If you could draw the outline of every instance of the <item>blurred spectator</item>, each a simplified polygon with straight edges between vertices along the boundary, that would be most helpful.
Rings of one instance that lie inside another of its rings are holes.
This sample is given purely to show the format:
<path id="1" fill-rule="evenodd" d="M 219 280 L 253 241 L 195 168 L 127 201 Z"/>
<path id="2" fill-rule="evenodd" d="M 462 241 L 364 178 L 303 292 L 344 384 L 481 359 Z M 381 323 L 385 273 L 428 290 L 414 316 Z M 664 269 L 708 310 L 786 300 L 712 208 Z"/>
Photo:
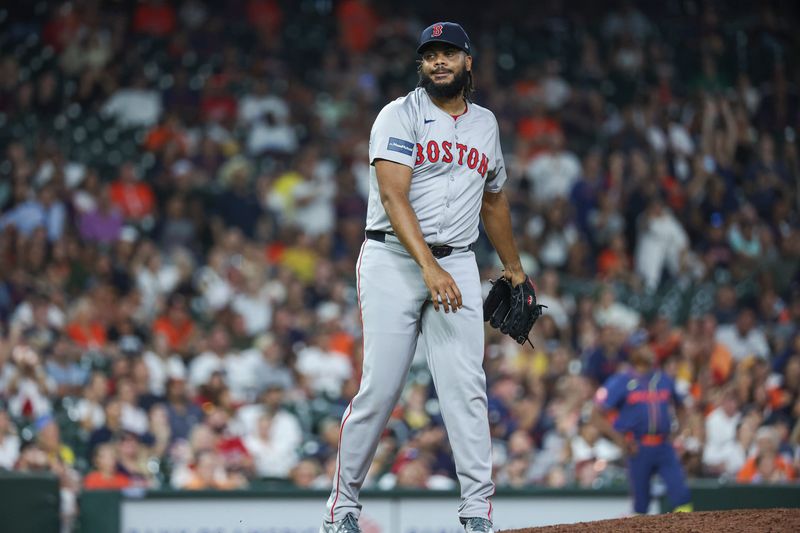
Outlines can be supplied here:
<path id="1" fill-rule="evenodd" d="M 581 177 L 582 169 L 580 161 L 575 154 L 565 149 L 565 141 L 564 136 L 561 132 L 557 131 L 550 134 L 548 138 L 548 150 L 541 153 L 531 160 L 526 170 L 526 174 L 533 184 L 533 201 L 545 206 L 557 198 L 568 198 L 574 186 Z"/>
<path id="2" fill-rule="evenodd" d="M 261 394 L 260 403 L 240 408 L 238 416 L 242 431 L 244 445 L 254 460 L 256 471 L 262 476 L 287 478 L 292 467 L 299 461 L 298 451 L 303 439 L 301 426 L 296 417 L 283 406 L 285 392 L 281 385 L 276 383 L 267 387 Z"/>
<path id="3" fill-rule="evenodd" d="M 617 329 L 623 334 L 631 332 L 637 328 L 641 322 L 641 317 L 636 311 L 625 305 L 617 301 L 614 288 L 609 285 L 602 287 L 594 313 L 594 321 L 601 327 L 612 327 Z"/>
<path id="4" fill-rule="evenodd" d="M 92 300 L 88 297 L 84 297 L 77 301 L 71 310 L 68 323 L 66 326 L 65 331 L 72 341 L 76 343 L 79 347 L 86 349 L 101 350 L 106 346 L 107 334 L 105 327 L 99 319 L 98 311 Z"/>
<path id="5" fill-rule="evenodd" d="M 332 397 L 338 397 L 341 393 L 342 387 L 345 381 L 352 376 L 353 370 L 350 362 L 347 357 L 337 352 L 329 351 L 328 346 L 329 337 L 323 333 L 317 333 L 309 338 L 309 344 L 297 352 L 297 370 L 308 382 L 312 390 L 317 394 L 326 394 Z"/>
<path id="6" fill-rule="evenodd" d="M 103 416 L 104 421 L 100 426 L 95 428 L 90 434 L 88 445 L 90 453 L 100 444 L 111 441 L 115 441 L 121 437 L 124 429 L 122 425 L 122 407 L 119 401 L 115 399 L 112 399 L 105 404 Z"/>
<path id="7" fill-rule="evenodd" d="M 257 338 L 253 348 L 245 352 L 243 356 L 248 362 L 248 366 L 253 377 L 255 388 L 268 389 L 274 386 L 288 390 L 293 389 L 294 379 L 292 373 L 286 365 L 284 351 L 272 334 L 267 334 Z"/>
<path id="8" fill-rule="evenodd" d="M 770 426 L 762 426 L 756 433 L 753 453 L 738 472 L 736 480 L 741 483 L 783 483 L 794 480 L 796 476 L 793 466 L 778 454 L 779 440 L 774 428 Z"/>
<path id="9" fill-rule="evenodd" d="M 720 404 L 708 416 L 705 421 L 706 440 L 703 455 L 703 464 L 710 472 L 718 475 L 722 474 L 735 475 L 743 465 L 741 451 L 737 438 L 738 429 L 742 421 L 736 396 L 730 390 L 723 395 Z"/>
<path id="10" fill-rule="evenodd" d="M 28 347 L 24 346 L 17 346 L 12 353 L 12 357 L 17 373 L 9 379 L 7 392 L 9 400 L 8 411 L 12 417 L 34 420 L 51 414 L 52 406 L 49 395 L 53 388 L 53 384 L 48 380 L 38 354 Z"/>
<path id="11" fill-rule="evenodd" d="M 598 345 L 590 350 L 585 356 L 584 363 L 584 375 L 593 380 L 595 384 L 599 386 L 603 383 L 613 374 L 619 370 L 620 365 L 628 359 L 623 347 L 625 336 L 624 332 L 616 327 L 610 325 L 602 327 Z"/>
<path id="12" fill-rule="evenodd" d="M 45 185 L 39 190 L 38 194 L 33 192 L 28 185 L 20 181 L 16 186 L 14 192 L 17 203 L 14 208 L 0 216 L 0 230 L 7 226 L 14 226 L 25 237 L 30 237 L 36 228 L 44 228 L 49 241 L 53 242 L 59 239 L 63 234 L 66 221 L 66 212 L 64 204 L 54 196 L 53 186 Z"/>
<path id="13" fill-rule="evenodd" d="M 113 117 L 120 126 L 127 128 L 156 125 L 162 112 L 161 94 L 157 91 L 148 87 L 145 77 L 140 73 L 133 77 L 132 83 L 127 87 L 118 88 L 102 106 L 102 113 L 106 116 Z"/>
<path id="14" fill-rule="evenodd" d="M 104 426 L 105 422 L 105 414 L 104 409 L 108 395 L 109 386 L 107 377 L 102 372 L 93 372 L 89 378 L 82 392 L 82 398 L 76 403 L 77 418 L 83 430 L 88 432 L 92 432 Z"/>
<path id="15" fill-rule="evenodd" d="M 255 431 L 245 436 L 244 442 L 248 451 L 254 458 L 257 473 L 263 477 L 274 477 L 287 478 L 298 461 L 297 453 L 293 446 L 296 442 L 283 438 L 273 426 L 275 415 L 270 413 L 266 413 L 259 417 Z"/>
<path id="16" fill-rule="evenodd" d="M 120 237 L 123 227 L 124 219 L 120 210 L 111 203 L 110 193 L 108 188 L 104 187 L 100 196 L 97 200 L 96 207 L 87 209 L 80 217 L 79 224 L 79 232 L 82 239 L 89 242 L 95 242 L 103 244 L 109 244 L 114 242 Z"/>
<path id="17" fill-rule="evenodd" d="M 679 222 L 659 197 L 652 197 L 649 202 L 639 221 L 638 238 L 636 249 L 636 270 L 642 277 L 646 287 L 650 290 L 657 289 L 661 281 L 664 269 L 672 276 L 676 276 L 681 269 L 689 243 L 687 234 Z"/>
<path id="18" fill-rule="evenodd" d="M 9 470 L 13 470 L 19 456 L 20 448 L 20 440 L 17 434 L 14 426 L 11 421 L 8 413 L 4 408 L 0 408 L 0 469 Z"/>
<path id="19" fill-rule="evenodd" d="M 81 365 L 79 359 L 80 353 L 66 338 L 60 338 L 55 343 L 50 351 L 48 360 L 45 364 L 47 376 L 55 388 L 55 395 L 59 397 L 79 395 L 82 387 L 87 383 L 88 373 L 85 367 Z"/>
<path id="20" fill-rule="evenodd" d="M 217 452 L 205 450 L 200 452 L 197 457 L 189 479 L 182 488 L 193 490 L 206 490 L 211 489 L 226 490 L 246 487 L 246 479 L 240 474 L 235 474 L 231 475 L 227 472 L 222 464 L 221 458 Z"/>
<path id="21" fill-rule="evenodd" d="M 187 305 L 185 297 L 177 293 L 173 293 L 168 300 L 166 313 L 153 322 L 153 336 L 163 335 L 166 340 L 168 349 L 173 350 L 179 354 L 186 354 L 191 350 L 196 336 L 195 325 L 188 312 Z"/>
<path id="22" fill-rule="evenodd" d="M 190 401 L 189 392 L 186 387 L 186 383 L 184 379 L 176 376 L 169 378 L 166 387 L 166 405 L 172 441 L 188 438 L 192 427 L 203 419 L 203 415 L 199 407 Z"/>
<path id="23" fill-rule="evenodd" d="M 739 311 L 735 324 L 722 325 L 717 328 L 716 337 L 717 341 L 725 345 L 731 353 L 734 358 L 738 361 L 750 356 L 754 356 L 762 358 L 769 358 L 770 350 L 764 334 L 757 325 L 754 311 L 748 308 L 744 308 Z"/>
<path id="24" fill-rule="evenodd" d="M 289 477 L 293 485 L 299 488 L 305 488 L 310 489 L 323 487 L 317 486 L 318 478 L 321 473 L 321 469 L 319 464 L 315 459 L 306 458 L 297 463 L 292 469 Z"/>
<path id="25" fill-rule="evenodd" d="M 119 177 L 111 183 L 109 192 L 112 203 L 118 208 L 126 219 L 135 222 L 143 222 L 154 214 L 155 204 L 155 198 L 150 184 L 139 179 L 135 166 L 132 162 L 127 162 L 121 166 Z"/>
<path id="26" fill-rule="evenodd" d="M 123 489 L 131 486 L 131 479 L 126 475 L 117 470 L 117 464 L 116 451 L 113 444 L 102 444 L 95 449 L 94 456 L 94 469 L 85 476 L 83 482 L 83 487 L 88 490 L 106 490 Z"/>

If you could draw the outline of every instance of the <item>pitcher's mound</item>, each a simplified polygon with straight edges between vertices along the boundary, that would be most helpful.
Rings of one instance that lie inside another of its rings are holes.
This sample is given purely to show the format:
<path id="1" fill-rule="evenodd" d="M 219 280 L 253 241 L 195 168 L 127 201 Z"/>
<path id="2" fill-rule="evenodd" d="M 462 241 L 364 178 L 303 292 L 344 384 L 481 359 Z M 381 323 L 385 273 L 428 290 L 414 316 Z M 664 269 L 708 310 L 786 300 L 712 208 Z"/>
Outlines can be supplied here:
<path id="1" fill-rule="evenodd" d="M 522 529 L 502 533 L 574 533 L 667 532 L 684 533 L 727 532 L 758 532 L 769 533 L 800 532 L 800 509 L 753 509 L 745 510 L 716 511 L 640 516 L 618 519 Z"/>

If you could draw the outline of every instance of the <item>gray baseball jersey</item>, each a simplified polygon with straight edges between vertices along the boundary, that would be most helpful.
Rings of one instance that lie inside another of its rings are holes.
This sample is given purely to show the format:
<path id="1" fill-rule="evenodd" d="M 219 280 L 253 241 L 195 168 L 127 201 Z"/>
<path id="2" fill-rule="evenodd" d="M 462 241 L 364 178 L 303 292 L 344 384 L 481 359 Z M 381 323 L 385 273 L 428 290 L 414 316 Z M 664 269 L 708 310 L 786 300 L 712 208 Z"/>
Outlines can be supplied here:
<path id="1" fill-rule="evenodd" d="M 465 246 L 477 240 L 480 208 L 483 191 L 498 192 L 507 178 L 500 143 L 497 122 L 492 112 L 476 104 L 468 104 L 467 111 L 456 119 L 435 105 L 422 87 L 386 105 L 376 119 L 371 132 L 369 148 L 370 162 L 374 165 L 375 159 L 383 159 L 406 165 L 413 169 L 409 200 L 418 218 L 424 238 L 430 244 L 445 244 L 453 246 Z M 371 165 L 369 198 L 366 229 L 391 232 L 392 228 L 380 199 L 375 168 Z"/>
<path id="2" fill-rule="evenodd" d="M 387 105 L 376 119 L 371 134 L 369 153 L 372 165 L 378 159 L 390 160 L 413 168 L 409 198 L 427 244 L 454 246 L 454 251 L 437 261 L 453 278 L 461 291 L 463 307 L 454 313 L 435 312 L 419 266 L 395 236 L 369 237 L 362 247 L 357 266 L 358 293 L 363 325 L 363 372 L 359 390 L 342 418 L 335 478 L 325 517 L 328 523 L 343 519 L 348 514 L 359 515 L 361 508 L 358 498 L 386 423 L 400 395 L 416 350 L 425 352 L 453 453 L 462 499 L 458 512 L 461 518 L 478 517 L 491 518 L 491 496 L 495 490 L 491 478 L 491 444 L 487 412 L 486 383 L 483 368 L 484 337 L 480 280 L 474 254 L 467 246 L 477 240 L 480 211 L 484 191 L 498 192 L 506 179 L 496 119 L 491 112 L 470 102 L 465 113 L 455 119 L 432 103 L 426 91 L 420 88 Z M 366 230 L 392 233 L 393 229 L 381 203 L 377 178 L 372 166 Z"/>

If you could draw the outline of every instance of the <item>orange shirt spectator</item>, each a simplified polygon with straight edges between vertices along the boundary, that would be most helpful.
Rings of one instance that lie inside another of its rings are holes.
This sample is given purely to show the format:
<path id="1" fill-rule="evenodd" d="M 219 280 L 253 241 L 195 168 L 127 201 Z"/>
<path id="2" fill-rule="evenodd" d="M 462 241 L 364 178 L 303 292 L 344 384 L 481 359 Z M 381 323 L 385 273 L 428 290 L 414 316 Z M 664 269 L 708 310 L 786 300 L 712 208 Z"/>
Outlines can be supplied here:
<path id="1" fill-rule="evenodd" d="M 630 259 L 627 254 L 621 253 L 609 247 L 605 249 L 599 254 L 597 262 L 598 275 L 601 279 L 605 279 L 629 272 L 631 264 Z"/>
<path id="2" fill-rule="evenodd" d="M 184 347 L 187 342 L 191 337 L 194 330 L 194 323 L 189 319 L 176 322 L 166 316 L 162 316 L 154 321 L 153 328 L 154 335 L 160 334 L 166 337 L 170 349 L 175 350 L 179 350 Z"/>
<path id="3" fill-rule="evenodd" d="M 174 9 L 168 2 L 158 1 L 151 1 L 139 3 L 135 11 L 133 21 L 133 28 L 135 32 L 147 34 L 154 36 L 164 36 L 168 35 L 174 31 L 176 23 L 176 18 Z"/>
<path id="4" fill-rule="evenodd" d="M 180 125 L 174 117 L 170 117 L 165 121 L 149 131 L 144 143 L 144 147 L 148 150 L 154 152 L 160 152 L 171 143 L 175 143 L 178 146 L 180 154 L 185 155 L 188 148 L 188 142 L 186 137 L 180 127 Z"/>
<path id="5" fill-rule="evenodd" d="M 793 481 L 795 478 L 795 474 L 791 464 L 786 461 L 783 457 L 773 452 L 764 452 L 748 459 L 737 475 L 736 480 L 740 483 L 757 483 L 770 482 Z"/>
<path id="6" fill-rule="evenodd" d="M 338 22 L 340 40 L 343 46 L 351 52 L 362 53 L 366 52 L 373 43 L 380 19 L 366 0 L 346 0 L 339 5 L 336 15 Z"/>
<path id="7" fill-rule="evenodd" d="M 126 488 L 131 485 L 131 480 L 123 474 L 117 472 L 112 474 L 109 476 L 98 471 L 91 471 L 84 479 L 84 489 L 89 490 L 118 490 Z"/>
<path id="8" fill-rule="evenodd" d="M 555 136 L 563 135 L 562 128 L 558 121 L 546 114 L 543 106 L 536 106 L 531 115 L 524 117 L 517 122 L 517 134 L 524 147 L 524 151 L 520 154 L 530 161 L 547 149 L 551 139 Z"/>
<path id="9" fill-rule="evenodd" d="M 728 381 L 733 368 L 733 359 L 729 349 L 724 345 L 715 341 L 710 356 L 709 366 L 710 366 L 712 380 L 716 385 L 720 385 Z"/>
<path id="10" fill-rule="evenodd" d="M 354 345 L 354 340 L 353 336 L 344 331 L 337 331 L 330 335 L 328 347 L 330 351 L 336 352 L 350 357 L 353 355 Z"/>
<path id="11" fill-rule="evenodd" d="M 83 483 L 84 488 L 88 490 L 118 490 L 131 486 L 131 479 L 127 476 L 117 471 L 116 466 L 116 451 L 113 444 L 106 443 L 98 446 L 95 451 L 94 458 L 95 469 L 85 476 Z"/>
<path id="12" fill-rule="evenodd" d="M 153 214 L 155 206 L 155 196 L 149 184 L 138 181 L 133 163 L 127 162 L 120 168 L 120 177 L 110 185 L 110 194 L 112 203 L 120 209 L 126 219 L 139 220 Z"/>
<path id="13" fill-rule="evenodd" d="M 100 348 L 106 344 L 107 338 L 105 327 L 95 321 L 94 323 L 88 324 L 72 323 L 66 326 L 66 333 L 76 344 L 82 348 Z"/>
<path id="14" fill-rule="evenodd" d="M 98 320 L 98 316 L 96 308 L 93 302 L 87 298 L 81 298 L 76 304 L 71 313 L 70 320 L 65 329 L 68 336 L 81 348 L 101 348 L 106 344 L 107 338 L 107 334 L 105 326 Z"/>
<path id="15" fill-rule="evenodd" d="M 184 297 L 180 295 L 173 295 L 170 299 L 167 312 L 153 322 L 153 334 L 154 338 L 160 335 L 166 338 L 169 348 L 175 351 L 182 352 L 189 348 L 189 345 L 195 332 L 195 327 L 186 307 L 186 303 Z"/>

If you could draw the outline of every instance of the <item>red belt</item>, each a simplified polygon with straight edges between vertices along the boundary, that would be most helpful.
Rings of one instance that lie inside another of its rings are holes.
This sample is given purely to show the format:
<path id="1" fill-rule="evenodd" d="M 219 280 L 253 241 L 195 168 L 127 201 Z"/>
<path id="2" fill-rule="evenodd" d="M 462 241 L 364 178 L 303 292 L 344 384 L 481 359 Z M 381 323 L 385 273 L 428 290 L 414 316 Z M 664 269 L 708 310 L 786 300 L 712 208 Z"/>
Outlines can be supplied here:
<path id="1" fill-rule="evenodd" d="M 647 434 L 637 437 L 631 433 L 627 433 L 625 437 L 629 440 L 636 440 L 640 444 L 644 446 L 657 446 L 663 444 L 666 440 L 666 436 L 659 434 Z"/>

